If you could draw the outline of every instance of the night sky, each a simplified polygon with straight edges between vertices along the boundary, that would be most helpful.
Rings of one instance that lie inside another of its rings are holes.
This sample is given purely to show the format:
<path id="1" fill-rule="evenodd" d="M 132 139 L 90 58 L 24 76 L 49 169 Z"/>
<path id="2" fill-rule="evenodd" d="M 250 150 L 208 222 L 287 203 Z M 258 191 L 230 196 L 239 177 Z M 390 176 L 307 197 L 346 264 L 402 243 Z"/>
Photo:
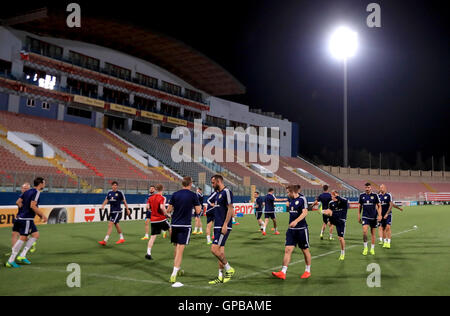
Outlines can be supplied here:
<path id="1" fill-rule="evenodd" d="M 331 57 L 327 49 L 327 41 L 332 29 L 344 23 L 359 33 L 360 48 L 356 57 L 349 61 L 349 147 L 356 149 L 364 148 L 373 153 L 395 152 L 413 164 L 418 150 L 424 158 L 446 155 L 447 165 L 450 165 L 449 56 L 449 39 L 446 10 L 439 2 L 425 1 L 361 1 L 239 0 L 196 1 L 124 1 L 125 5 L 113 2 L 94 1 L 57 1 L 61 3 L 79 2 L 83 10 L 105 16 L 120 17 L 127 21 L 159 31 L 182 41 L 203 53 L 224 67 L 247 87 L 247 95 L 225 97 L 228 99 L 268 111 L 276 112 L 300 124 L 300 155 L 311 157 L 325 148 L 334 152 L 342 148 L 343 88 L 342 64 Z M 382 28 L 369 29 L 366 24 L 368 3 L 380 3 L 382 11 Z M 41 3 L 33 1 L 29 7 L 37 7 Z"/>

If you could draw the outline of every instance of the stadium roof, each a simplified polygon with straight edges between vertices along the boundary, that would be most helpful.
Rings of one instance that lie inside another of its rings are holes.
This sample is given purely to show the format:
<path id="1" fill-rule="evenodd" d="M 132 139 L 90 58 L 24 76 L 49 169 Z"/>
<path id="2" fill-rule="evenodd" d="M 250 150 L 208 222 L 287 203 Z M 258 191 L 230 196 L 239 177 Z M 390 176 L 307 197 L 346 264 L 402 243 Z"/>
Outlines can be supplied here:
<path id="1" fill-rule="evenodd" d="M 202 90 L 211 95 L 218 96 L 244 94 L 247 90 L 241 83 L 222 67 L 212 60 L 182 42 L 160 33 L 145 28 L 109 18 L 88 16 L 83 12 L 81 28 L 69 28 L 66 24 L 67 13 L 52 9 L 42 8 L 25 14 L 4 19 L 1 24 L 39 35 L 79 41 L 95 44 L 117 50 L 153 63 L 181 78 L 196 88 Z"/>

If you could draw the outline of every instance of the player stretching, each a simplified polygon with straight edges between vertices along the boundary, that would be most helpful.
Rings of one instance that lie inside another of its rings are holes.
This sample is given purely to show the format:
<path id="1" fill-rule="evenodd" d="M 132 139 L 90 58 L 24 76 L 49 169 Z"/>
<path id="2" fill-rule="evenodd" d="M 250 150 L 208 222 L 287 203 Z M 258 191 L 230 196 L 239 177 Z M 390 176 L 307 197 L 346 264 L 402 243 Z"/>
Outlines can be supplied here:
<path id="1" fill-rule="evenodd" d="M 169 216 L 165 207 L 166 199 L 163 195 L 163 185 L 160 184 L 156 185 L 156 191 L 149 199 L 148 204 L 150 205 L 151 213 L 151 237 L 148 243 L 147 254 L 145 258 L 152 261 L 151 251 L 157 236 L 161 234 L 162 231 L 166 231 L 170 230 L 170 226 L 167 220 Z"/>
<path id="2" fill-rule="evenodd" d="M 340 262 L 345 260 L 345 235 L 346 223 L 348 207 L 348 200 L 344 198 L 341 198 L 336 190 L 333 190 L 331 194 L 332 197 L 332 201 L 330 201 L 328 209 L 323 209 L 322 212 L 325 216 L 328 216 L 331 224 L 336 226 L 338 237 L 341 247 L 341 254 L 339 258 Z"/>
<path id="3" fill-rule="evenodd" d="M 149 238 L 149 229 L 151 218 L 151 209 L 149 204 L 148 203 L 148 202 L 150 198 L 155 192 L 156 187 L 152 185 L 149 189 L 149 195 L 146 201 L 147 206 L 145 224 L 145 236 L 140 240 L 148 240 Z"/>
<path id="4" fill-rule="evenodd" d="M 118 182 L 114 181 L 112 184 L 112 191 L 108 192 L 108 193 L 100 209 L 104 209 L 104 208 L 108 202 L 110 205 L 110 220 L 108 224 L 108 228 L 107 233 L 103 241 L 99 241 L 100 245 L 106 246 L 109 239 L 112 231 L 113 225 L 115 225 L 117 231 L 120 235 L 120 237 L 116 244 L 121 244 L 125 242 L 122 230 L 119 223 L 122 217 L 121 202 L 124 202 L 126 212 L 129 217 L 130 214 L 129 207 L 128 207 L 125 196 L 122 192 L 118 190 Z"/>
<path id="5" fill-rule="evenodd" d="M 34 181 L 34 188 L 24 192 L 18 200 L 17 204 L 20 210 L 15 221 L 15 229 L 19 232 L 20 236 L 12 248 L 11 256 L 5 265 L 8 268 L 19 268 L 15 261 L 16 257 L 19 263 L 28 264 L 32 264 L 26 257 L 28 251 L 39 238 L 39 233 L 34 222 L 35 215 L 38 215 L 41 219 L 43 223 L 47 222 L 47 218 L 39 208 L 40 193 L 45 187 L 45 180 L 41 177 L 37 177 Z M 17 256 L 24 243 L 25 245 L 19 257 Z M 31 235 L 31 238 L 27 238 Z"/>
<path id="6" fill-rule="evenodd" d="M 271 187 L 268 191 L 268 193 L 265 198 L 265 207 L 264 211 L 265 215 L 265 221 L 263 229 L 263 235 L 266 236 L 266 229 L 270 218 L 271 219 L 272 219 L 274 227 L 274 234 L 276 235 L 280 235 L 279 231 L 278 233 L 277 225 L 275 207 L 274 203 L 276 202 L 287 201 L 287 199 L 277 199 L 273 194 L 274 191 Z"/>
<path id="7" fill-rule="evenodd" d="M 403 212 L 403 209 L 395 205 L 391 194 L 387 192 L 386 186 L 383 183 L 380 187 L 379 198 L 381 202 L 382 214 L 382 219 L 379 228 L 380 245 L 383 245 L 383 248 L 391 249 L 391 238 L 392 234 L 391 230 L 392 220 L 392 208 L 394 207 Z"/>
<path id="8" fill-rule="evenodd" d="M 206 209 L 207 224 L 206 231 L 207 245 L 211 245 L 212 244 L 211 235 L 211 231 L 212 225 L 214 225 L 214 213 L 216 205 L 216 200 L 217 192 L 213 191 L 209 198 L 207 200 L 207 211 Z M 214 240 L 214 234 L 213 236 L 212 240 L 213 238 Z"/>
<path id="9" fill-rule="evenodd" d="M 280 279 L 285 279 L 289 263 L 290 263 L 292 254 L 297 245 L 303 251 L 306 266 L 304 274 L 300 277 L 305 280 L 311 276 L 311 255 L 309 249 L 309 237 L 308 226 L 305 218 L 308 214 L 308 204 L 306 199 L 303 195 L 299 194 L 299 185 L 292 185 L 287 188 L 289 199 L 289 205 L 288 210 L 290 214 L 289 223 L 289 227 L 286 233 L 285 255 L 284 256 L 282 270 L 278 272 L 272 272 L 272 275 Z"/>
<path id="10" fill-rule="evenodd" d="M 197 195 L 191 191 L 192 185 L 192 179 L 189 177 L 185 177 L 182 182 L 183 189 L 174 193 L 171 198 L 169 203 L 168 212 L 172 216 L 172 220 L 171 224 L 172 228 L 171 241 L 175 246 L 174 255 L 174 266 L 172 274 L 170 278 L 170 283 L 175 283 L 177 276 L 182 274 L 181 265 L 185 246 L 189 244 L 192 227 L 192 210 L 193 208 L 198 215 L 200 213 L 201 209 Z"/>
<path id="11" fill-rule="evenodd" d="M 372 240 L 370 254 L 375 256 L 375 239 L 376 229 L 378 226 L 378 222 L 380 222 L 382 218 L 381 213 L 381 207 L 378 195 L 372 192 L 371 185 L 370 183 L 365 183 L 365 193 L 361 194 L 359 198 L 359 203 L 358 222 L 363 225 L 363 236 L 364 246 L 363 255 L 367 257 L 368 251 L 368 231 L 370 226 Z M 361 216 L 361 211 L 362 213 L 362 219 Z"/>
<path id="12" fill-rule="evenodd" d="M 214 190 L 217 191 L 216 202 L 214 228 L 214 240 L 211 249 L 212 254 L 218 259 L 219 272 L 218 277 L 214 280 L 209 282 L 210 285 L 229 282 L 235 273 L 235 269 L 231 267 L 225 256 L 225 244 L 232 230 L 232 216 L 234 212 L 233 201 L 233 194 L 224 184 L 224 178 L 220 175 L 216 175 L 211 178 L 211 183 Z"/>
<path id="13" fill-rule="evenodd" d="M 255 215 L 259 225 L 261 231 L 264 231 L 264 223 L 261 219 L 263 211 L 264 201 L 265 200 L 261 197 L 259 192 L 257 191 L 253 193 L 255 198 L 254 209 Z"/>
<path id="14" fill-rule="evenodd" d="M 193 234 L 196 235 L 198 234 L 201 235 L 203 234 L 201 217 L 203 216 L 203 195 L 202 190 L 201 188 L 197 188 L 196 194 L 199 200 L 199 201 L 201 208 L 201 212 L 198 214 L 194 214 L 195 218 L 195 226 Z"/>
<path id="15" fill-rule="evenodd" d="M 320 201 L 321 205 L 321 210 L 326 210 L 328 209 L 328 205 L 332 198 L 330 193 L 328 191 L 329 188 L 328 185 L 324 185 L 323 188 L 323 193 L 318 196 L 312 206 L 313 207 L 319 203 Z M 328 216 L 324 215 L 323 216 L 323 222 L 320 235 L 320 239 L 323 240 L 323 234 L 325 230 L 327 225 L 329 225 L 329 240 L 333 240 L 333 225 L 329 222 L 330 218 Z"/>

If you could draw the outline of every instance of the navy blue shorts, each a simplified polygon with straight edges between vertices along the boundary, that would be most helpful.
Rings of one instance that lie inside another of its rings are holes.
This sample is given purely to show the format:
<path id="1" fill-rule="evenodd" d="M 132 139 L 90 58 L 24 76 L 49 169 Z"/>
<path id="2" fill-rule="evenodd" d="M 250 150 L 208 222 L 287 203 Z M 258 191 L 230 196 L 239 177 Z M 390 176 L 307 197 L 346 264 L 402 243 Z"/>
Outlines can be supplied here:
<path id="1" fill-rule="evenodd" d="M 297 247 L 297 246 L 301 249 L 307 249 L 310 247 L 309 244 L 309 233 L 307 228 L 303 229 L 288 229 L 286 233 L 286 242 L 285 246 L 292 246 Z"/>
<path id="2" fill-rule="evenodd" d="M 215 217 L 213 212 L 209 212 L 207 213 L 206 214 L 207 220 L 207 224 L 209 224 L 209 223 L 214 221 Z"/>
<path id="3" fill-rule="evenodd" d="M 262 216 L 263 212 L 261 211 L 255 211 L 255 215 L 258 221 L 259 220 L 260 220 Z"/>
<path id="4" fill-rule="evenodd" d="M 367 225 L 371 227 L 372 228 L 377 228 L 379 225 L 377 219 L 370 219 L 362 218 L 362 225 L 365 226 Z"/>
<path id="5" fill-rule="evenodd" d="M 324 224 L 328 224 L 329 220 L 330 222 L 330 217 L 326 215 L 322 215 L 323 217 L 323 222 Z"/>
<path id="6" fill-rule="evenodd" d="M 151 211 L 146 211 L 146 218 L 144 219 L 148 220 L 146 219 L 150 220 L 151 218 Z"/>
<path id="7" fill-rule="evenodd" d="M 171 241 L 173 244 L 188 245 L 190 240 L 191 232 L 192 228 L 190 227 L 172 227 L 172 230 Z"/>
<path id="8" fill-rule="evenodd" d="M 391 226 L 392 224 L 392 214 L 389 214 L 388 218 L 386 219 L 385 220 L 383 215 L 383 218 L 380 223 L 380 226 L 383 226 L 381 227 L 386 228 L 388 224 L 389 225 Z"/>
<path id="9" fill-rule="evenodd" d="M 265 213 L 265 219 L 276 219 L 276 215 L 274 211 L 273 213 Z"/>
<path id="10" fill-rule="evenodd" d="M 21 236 L 28 236 L 36 232 L 38 232 L 37 228 L 34 222 L 34 220 L 15 220 L 14 224 L 13 229 L 14 232 L 18 232 Z"/>
<path id="11" fill-rule="evenodd" d="M 115 224 L 119 224 L 122 217 L 122 212 L 111 212 L 110 217 L 110 222 L 114 223 Z"/>
<path id="12" fill-rule="evenodd" d="M 232 230 L 228 229 L 227 234 L 223 235 L 221 231 L 223 229 L 219 228 L 214 228 L 214 239 L 213 244 L 222 247 L 224 247 L 229 236 Z"/>
<path id="13" fill-rule="evenodd" d="M 343 238 L 345 237 L 346 221 L 338 218 L 335 218 L 331 217 L 330 219 L 330 223 L 336 227 L 337 232 L 338 236 Z"/>

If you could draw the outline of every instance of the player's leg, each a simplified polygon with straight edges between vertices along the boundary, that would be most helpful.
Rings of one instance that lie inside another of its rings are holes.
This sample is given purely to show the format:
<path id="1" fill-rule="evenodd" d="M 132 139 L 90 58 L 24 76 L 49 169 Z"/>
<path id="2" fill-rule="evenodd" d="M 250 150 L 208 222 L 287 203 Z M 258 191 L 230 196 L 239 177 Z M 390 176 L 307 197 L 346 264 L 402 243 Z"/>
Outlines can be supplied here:
<path id="1" fill-rule="evenodd" d="M 203 214 L 202 213 L 204 212 L 201 212 L 198 217 L 197 220 L 198 218 L 198 230 L 199 228 L 198 234 L 202 235 L 203 233 L 203 227 L 202 218 Z"/>
<path id="2" fill-rule="evenodd" d="M 145 222 L 145 236 L 140 240 L 148 240 L 149 238 L 150 219 L 146 219 Z"/>
<path id="3" fill-rule="evenodd" d="M 329 224 L 329 240 L 333 240 L 333 228 L 334 226 L 331 222 L 327 223 Z"/>
<path id="4" fill-rule="evenodd" d="M 181 267 L 183 255 L 185 247 L 185 245 L 177 244 L 175 244 L 174 257 L 174 265 L 172 274 L 170 278 L 170 283 L 174 283 L 176 282 L 176 278 L 181 272 Z"/>
<path id="5" fill-rule="evenodd" d="M 274 229 L 274 234 L 276 235 L 280 235 L 280 234 L 277 229 L 277 222 L 275 214 L 274 215 L 273 221 Z"/>
<path id="6" fill-rule="evenodd" d="M 320 239 L 323 240 L 323 234 L 327 226 L 328 220 L 329 222 L 329 217 L 325 215 L 322 215 L 323 221 L 323 223 L 321 229 L 320 235 Z"/>
<path id="7" fill-rule="evenodd" d="M 392 234 L 391 225 L 389 224 L 386 225 L 385 234 L 385 245 L 382 247 L 390 249 L 391 247 L 391 238 Z"/>
<path id="8" fill-rule="evenodd" d="M 114 224 L 115 216 L 113 217 L 112 213 L 109 221 L 108 224 L 107 232 L 105 237 L 103 241 L 101 241 L 97 242 L 101 245 L 105 246 L 109 240 L 109 239 L 111 235 Z"/>
<path id="9" fill-rule="evenodd" d="M 383 225 L 380 225 L 378 228 L 379 245 L 383 245 L 385 241 L 385 237 L 386 238 L 384 234 L 385 234 Z"/>
<path id="10" fill-rule="evenodd" d="M 125 242 L 125 241 L 124 237 L 123 232 L 119 223 L 118 221 L 115 225 L 117 232 L 119 235 L 119 239 L 116 243 L 116 244 L 120 244 Z"/>
<path id="11" fill-rule="evenodd" d="M 153 235 L 153 233 L 149 240 L 147 248 L 147 253 L 145 257 L 146 259 L 151 260 L 152 260 L 151 253 L 151 251 L 153 247 L 155 241 L 157 237 L 157 235 Z"/>
<path id="12" fill-rule="evenodd" d="M 211 253 L 218 259 L 219 263 L 219 270 L 224 270 L 223 278 L 222 283 L 226 283 L 231 280 L 235 273 L 235 269 L 231 267 L 225 255 L 225 245 L 228 238 L 230 234 L 230 230 L 224 235 L 222 234 L 221 229 L 215 229 L 214 233 L 215 237 L 214 241 L 211 247 Z M 209 283 L 211 284 L 218 284 L 217 279 Z M 218 280 L 220 280 L 219 276 Z"/>
<path id="13" fill-rule="evenodd" d="M 370 253 L 371 255 L 375 255 L 375 250 L 376 236 L 376 232 L 378 227 L 376 225 L 372 225 L 371 228 L 371 246 Z"/>
<path id="14" fill-rule="evenodd" d="M 310 247 L 309 242 L 309 231 L 306 227 L 305 229 L 297 231 L 298 238 L 296 238 L 296 241 L 298 241 L 299 248 L 301 248 L 304 255 L 305 263 L 305 271 L 303 275 L 302 274 L 301 279 L 308 279 L 311 275 L 311 260 L 312 260 L 310 251 L 309 250 Z"/>
<path id="15" fill-rule="evenodd" d="M 364 245 L 363 254 L 365 257 L 368 253 L 368 235 L 369 225 L 364 224 L 363 229 L 363 239 Z"/>
<path id="16" fill-rule="evenodd" d="M 25 223 L 30 221 L 20 221 L 23 222 L 19 224 L 21 227 L 20 237 L 12 248 L 11 255 L 8 260 L 5 266 L 9 268 L 17 268 L 21 267 L 17 265 L 15 261 L 22 247 L 26 242 L 28 237 L 28 232 L 29 228 L 25 228 L 25 226 L 30 224 Z"/>
<path id="17" fill-rule="evenodd" d="M 295 248 L 295 246 L 285 246 L 285 251 L 283 259 L 282 267 L 281 271 L 277 272 L 272 272 L 272 275 L 280 279 L 283 279 L 283 281 L 286 277 L 286 275 L 289 264 L 290 263 L 292 254 Z"/>
<path id="18" fill-rule="evenodd" d="M 207 224 L 206 231 L 207 245 L 211 245 L 212 243 L 211 234 L 212 228 L 214 223 L 212 215 L 207 215 Z"/>
<path id="19" fill-rule="evenodd" d="M 265 220 L 263 229 L 263 233 L 264 237 L 266 235 L 266 231 L 270 216 L 268 216 L 270 215 L 266 213 L 265 216 Z"/>
<path id="20" fill-rule="evenodd" d="M 31 233 L 31 237 L 28 237 L 28 240 L 27 240 L 23 249 L 20 255 L 16 258 L 19 263 L 27 264 L 31 264 L 31 263 L 26 257 L 28 252 L 37 241 L 39 239 L 40 235 L 35 225 L 33 224 L 32 223 Z"/>

